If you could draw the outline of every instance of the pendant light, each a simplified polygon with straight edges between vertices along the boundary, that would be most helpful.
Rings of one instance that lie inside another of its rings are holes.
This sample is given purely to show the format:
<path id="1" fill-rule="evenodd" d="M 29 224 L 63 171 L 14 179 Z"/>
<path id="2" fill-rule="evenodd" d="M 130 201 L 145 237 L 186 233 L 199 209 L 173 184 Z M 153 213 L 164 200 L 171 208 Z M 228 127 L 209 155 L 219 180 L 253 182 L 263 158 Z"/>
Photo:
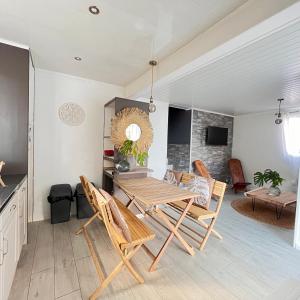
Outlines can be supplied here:
<path id="1" fill-rule="evenodd" d="M 281 108 L 281 102 L 285 100 L 283 99 L 279 99 L 276 101 L 279 101 L 279 108 L 278 113 L 275 114 L 277 117 L 275 121 L 275 125 L 276 124 L 278 125 L 282 123 L 282 119 Z"/>
<path id="2" fill-rule="evenodd" d="M 151 91 L 149 107 L 149 113 L 154 113 L 156 110 L 156 106 L 153 102 L 153 74 L 154 68 L 157 64 L 157 61 L 153 60 L 152 59 L 149 63 L 149 65 L 150 65 L 152 69 L 151 68 L 152 76 L 151 87 Z"/>

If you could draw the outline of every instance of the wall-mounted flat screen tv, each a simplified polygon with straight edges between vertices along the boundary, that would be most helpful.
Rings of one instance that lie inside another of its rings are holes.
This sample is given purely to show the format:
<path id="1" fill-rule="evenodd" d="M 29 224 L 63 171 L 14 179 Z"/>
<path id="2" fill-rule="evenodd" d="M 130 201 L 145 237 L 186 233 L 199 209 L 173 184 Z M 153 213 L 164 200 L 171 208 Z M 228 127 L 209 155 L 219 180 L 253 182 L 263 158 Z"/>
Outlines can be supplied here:
<path id="1" fill-rule="evenodd" d="M 212 126 L 208 126 L 206 130 L 206 144 L 209 145 L 227 145 L 228 135 L 228 128 L 216 127 Z"/>

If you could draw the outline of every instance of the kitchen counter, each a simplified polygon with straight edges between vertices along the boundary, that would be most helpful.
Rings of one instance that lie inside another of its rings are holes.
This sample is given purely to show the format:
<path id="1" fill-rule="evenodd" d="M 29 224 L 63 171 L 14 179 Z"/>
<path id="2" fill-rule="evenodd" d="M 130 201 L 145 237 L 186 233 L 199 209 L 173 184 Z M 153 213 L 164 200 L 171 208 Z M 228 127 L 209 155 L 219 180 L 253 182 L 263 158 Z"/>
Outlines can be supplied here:
<path id="1" fill-rule="evenodd" d="M 2 178 L 4 182 L 6 185 L 6 187 L 0 187 L 0 214 L 9 201 L 14 193 L 19 187 L 22 184 L 26 177 L 26 174 L 17 174 L 15 175 L 2 175 Z"/>

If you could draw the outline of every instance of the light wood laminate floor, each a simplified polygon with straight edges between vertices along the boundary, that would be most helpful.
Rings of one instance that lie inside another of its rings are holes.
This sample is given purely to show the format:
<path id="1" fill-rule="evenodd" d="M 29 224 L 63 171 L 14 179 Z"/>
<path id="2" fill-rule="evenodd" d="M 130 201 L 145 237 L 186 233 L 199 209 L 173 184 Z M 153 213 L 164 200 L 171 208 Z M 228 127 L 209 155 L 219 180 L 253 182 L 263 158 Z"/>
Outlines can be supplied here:
<path id="1" fill-rule="evenodd" d="M 239 214 L 231 208 L 230 201 L 238 196 L 228 194 L 225 199 L 221 214 L 215 227 L 224 237 L 223 242 L 211 236 L 204 251 L 197 251 L 194 257 L 188 255 L 177 242 L 171 244 L 160 263 L 157 271 L 152 273 L 147 272 L 151 262 L 148 256 L 141 250 L 133 261 L 137 268 L 145 279 L 145 284 L 137 284 L 125 268 L 105 291 L 99 299 L 239 299 L 300 299 L 300 252 L 292 248 L 293 231 L 282 229 L 257 222 Z M 85 241 L 83 236 L 74 234 L 82 221 L 72 218 L 71 222 L 53 225 L 49 221 L 29 223 L 29 237 L 28 244 L 24 246 L 21 255 L 9 300 L 35 299 L 50 300 L 56 299 L 65 300 L 74 300 L 87 299 L 98 285 L 96 273 Z M 119 260 L 115 254 L 102 224 L 96 222 L 89 227 L 89 231 L 96 245 L 102 261 L 108 273 L 114 267 Z M 152 250 L 157 251 L 167 236 L 167 232 L 152 221 L 151 225 L 157 234 L 156 239 L 148 244 Z"/>

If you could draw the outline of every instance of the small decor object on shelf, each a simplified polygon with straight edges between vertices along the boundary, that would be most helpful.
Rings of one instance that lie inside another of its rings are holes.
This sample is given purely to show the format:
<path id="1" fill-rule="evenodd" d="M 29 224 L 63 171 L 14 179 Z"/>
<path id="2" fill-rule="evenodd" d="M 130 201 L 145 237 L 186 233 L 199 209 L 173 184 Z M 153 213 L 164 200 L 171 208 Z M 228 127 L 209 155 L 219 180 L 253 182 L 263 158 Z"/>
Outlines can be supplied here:
<path id="1" fill-rule="evenodd" d="M 144 166 L 146 159 L 148 156 L 148 151 L 152 143 L 153 139 L 153 133 L 151 124 L 147 113 L 136 107 L 131 108 L 125 108 L 116 115 L 112 120 L 112 141 L 116 149 L 118 149 L 121 155 L 125 158 L 134 157 L 137 162 L 140 166 Z"/>
<path id="2" fill-rule="evenodd" d="M 268 191 L 268 194 L 272 196 L 279 196 L 281 193 L 281 191 L 278 186 L 281 185 L 284 180 L 277 171 L 274 171 L 270 169 L 267 169 L 263 172 L 265 173 L 260 172 L 256 172 L 254 175 L 254 183 L 259 186 L 263 186 L 265 182 L 266 183 L 271 183 L 271 185 Z"/>
<path id="3" fill-rule="evenodd" d="M 61 106 L 60 107 L 58 112 L 60 120 L 66 124 L 72 126 L 78 126 L 82 124 L 84 122 L 85 118 L 85 113 L 82 107 L 75 103 L 70 102 L 66 103 L 65 103 Z"/>
<path id="4" fill-rule="evenodd" d="M 5 162 L 4 161 L 0 161 L 0 186 L 5 187 L 6 186 L 1 177 L 1 172 L 2 168 L 5 164 Z"/>
<path id="5" fill-rule="evenodd" d="M 104 155 L 107 156 L 111 157 L 114 156 L 114 150 L 104 150 Z"/>
<path id="6" fill-rule="evenodd" d="M 130 169 L 130 165 L 128 161 L 124 159 L 124 160 L 119 161 L 116 165 L 117 166 L 115 166 L 118 171 L 121 172 L 128 172 Z"/>

